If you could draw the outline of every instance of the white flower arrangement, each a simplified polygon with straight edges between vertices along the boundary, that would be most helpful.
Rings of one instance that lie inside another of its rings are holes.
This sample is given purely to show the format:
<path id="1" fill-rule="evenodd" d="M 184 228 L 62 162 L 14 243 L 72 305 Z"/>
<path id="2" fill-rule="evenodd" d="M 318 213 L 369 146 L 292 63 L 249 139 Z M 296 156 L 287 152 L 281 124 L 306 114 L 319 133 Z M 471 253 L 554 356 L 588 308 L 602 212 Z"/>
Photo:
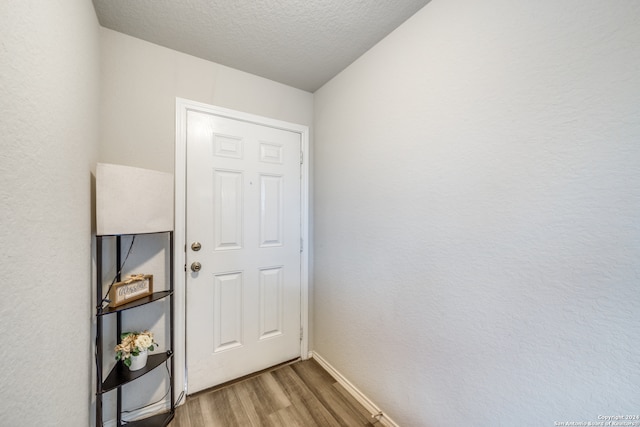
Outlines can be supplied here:
<path id="1" fill-rule="evenodd" d="M 131 356 L 137 356 L 142 352 L 146 350 L 152 351 L 157 344 L 154 340 L 152 331 L 144 331 L 142 332 L 126 332 L 121 334 L 121 342 L 115 348 L 117 361 L 122 360 L 127 367 L 131 367 Z"/>

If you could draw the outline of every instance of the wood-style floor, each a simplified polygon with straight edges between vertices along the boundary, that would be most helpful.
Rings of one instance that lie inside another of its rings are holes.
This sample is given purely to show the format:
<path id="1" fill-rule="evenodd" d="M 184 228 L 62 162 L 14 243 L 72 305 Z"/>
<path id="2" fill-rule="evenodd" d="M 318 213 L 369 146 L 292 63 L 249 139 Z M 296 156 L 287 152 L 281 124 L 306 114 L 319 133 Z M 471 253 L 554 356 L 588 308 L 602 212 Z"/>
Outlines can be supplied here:
<path id="1" fill-rule="evenodd" d="M 363 407 L 314 360 L 309 359 L 280 367 L 223 387 L 202 392 L 189 397 L 184 405 L 177 408 L 175 417 L 168 427 L 281 427 L 380 426 L 367 410 Z"/>

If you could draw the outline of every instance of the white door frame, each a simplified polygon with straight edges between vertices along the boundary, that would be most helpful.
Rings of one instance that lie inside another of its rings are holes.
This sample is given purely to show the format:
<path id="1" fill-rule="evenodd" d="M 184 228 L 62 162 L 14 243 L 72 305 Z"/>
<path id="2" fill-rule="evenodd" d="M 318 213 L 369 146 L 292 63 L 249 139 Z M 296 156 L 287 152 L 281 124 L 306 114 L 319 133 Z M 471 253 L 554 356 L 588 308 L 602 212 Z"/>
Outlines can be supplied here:
<path id="1" fill-rule="evenodd" d="M 186 358 L 186 203 L 186 122 L 187 111 L 194 110 L 224 117 L 295 132 L 300 134 L 303 159 L 301 167 L 301 238 L 301 293 L 300 304 L 302 334 L 300 357 L 306 360 L 309 356 L 308 336 L 309 318 L 309 247 L 309 127 L 215 106 L 176 97 L 176 132 L 174 177 L 175 183 L 175 220 L 174 243 L 175 291 L 174 340 L 175 346 L 174 353 L 176 372 L 174 372 L 174 385 L 179 389 L 178 385 L 182 383 L 182 388 L 186 394 L 188 381 Z"/>

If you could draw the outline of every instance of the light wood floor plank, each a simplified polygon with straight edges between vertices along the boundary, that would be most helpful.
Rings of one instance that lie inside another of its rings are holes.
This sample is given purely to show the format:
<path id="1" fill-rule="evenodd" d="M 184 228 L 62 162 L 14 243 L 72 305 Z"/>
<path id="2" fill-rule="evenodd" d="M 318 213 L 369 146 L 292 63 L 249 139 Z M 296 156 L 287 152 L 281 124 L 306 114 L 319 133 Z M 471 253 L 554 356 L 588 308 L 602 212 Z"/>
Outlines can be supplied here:
<path id="1" fill-rule="evenodd" d="M 237 384 L 233 387 L 250 421 L 252 426 L 270 426 L 271 422 L 268 415 L 281 408 L 272 404 L 269 394 L 262 393 L 259 378 L 254 378 Z"/>
<path id="2" fill-rule="evenodd" d="M 309 425 L 328 426 L 334 426 L 339 427 L 340 423 L 333 417 L 331 413 L 317 398 L 310 389 L 291 367 L 286 367 L 286 369 L 277 370 L 272 373 L 276 379 L 278 381 L 300 415 L 305 416 L 304 422 Z"/>
<path id="3" fill-rule="evenodd" d="M 352 397 L 313 359 L 279 367 L 273 370 L 263 372 L 256 376 L 242 379 L 234 383 L 188 397 L 186 403 L 176 410 L 176 416 L 168 427 L 339 427 L 376 426 L 367 410 Z"/>
<path id="4" fill-rule="evenodd" d="M 257 378 L 261 386 L 260 393 L 263 396 L 269 399 L 274 410 L 279 410 L 287 407 L 291 405 L 291 402 L 286 395 L 273 376 L 274 375 L 261 375 Z"/>
<path id="5" fill-rule="evenodd" d="M 235 415 L 242 416 L 242 412 L 238 410 L 237 406 L 242 406 L 238 404 L 234 391 L 228 387 L 217 392 L 202 396 L 201 407 L 206 407 L 210 420 L 205 420 L 206 427 L 210 427 L 243 426 L 240 419 Z"/>
<path id="6" fill-rule="evenodd" d="M 336 382 L 333 386 L 342 397 L 344 401 L 349 403 L 352 408 L 359 413 L 362 418 L 373 425 L 379 424 L 379 420 L 375 419 L 370 412 L 351 395 L 343 386 Z"/>
<path id="7" fill-rule="evenodd" d="M 182 423 L 179 427 L 205 427 L 205 422 L 203 416 L 203 412 L 200 400 L 192 400 L 187 402 L 179 409 L 181 410 L 176 410 L 176 415 L 183 413 L 187 415 L 184 417 Z"/>
<path id="8" fill-rule="evenodd" d="M 293 365 L 292 368 L 333 416 L 342 426 L 371 426 L 370 419 L 360 413 L 356 408 L 352 406 L 352 401 L 347 400 L 338 391 L 336 387 L 336 381 L 325 371 L 320 366 L 316 361 L 312 360 L 308 363 Z"/>
<path id="9" fill-rule="evenodd" d="M 294 405 L 290 405 L 290 406 L 282 409 L 269 415 L 270 421 L 273 426 L 302 427 L 306 427 L 309 423 L 304 421 L 305 416 L 301 416 L 299 412 Z"/>

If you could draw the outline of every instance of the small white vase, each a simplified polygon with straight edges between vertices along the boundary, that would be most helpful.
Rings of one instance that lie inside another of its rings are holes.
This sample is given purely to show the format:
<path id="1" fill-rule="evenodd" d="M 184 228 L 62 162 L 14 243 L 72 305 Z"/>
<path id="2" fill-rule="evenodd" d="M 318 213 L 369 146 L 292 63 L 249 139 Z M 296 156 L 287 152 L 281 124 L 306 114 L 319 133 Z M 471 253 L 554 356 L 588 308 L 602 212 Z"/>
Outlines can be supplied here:
<path id="1" fill-rule="evenodd" d="M 146 366 L 148 354 L 147 350 L 143 350 L 145 351 L 140 352 L 138 356 L 130 355 L 131 364 L 129 367 L 130 372 L 131 371 L 135 371 L 141 369 Z"/>

